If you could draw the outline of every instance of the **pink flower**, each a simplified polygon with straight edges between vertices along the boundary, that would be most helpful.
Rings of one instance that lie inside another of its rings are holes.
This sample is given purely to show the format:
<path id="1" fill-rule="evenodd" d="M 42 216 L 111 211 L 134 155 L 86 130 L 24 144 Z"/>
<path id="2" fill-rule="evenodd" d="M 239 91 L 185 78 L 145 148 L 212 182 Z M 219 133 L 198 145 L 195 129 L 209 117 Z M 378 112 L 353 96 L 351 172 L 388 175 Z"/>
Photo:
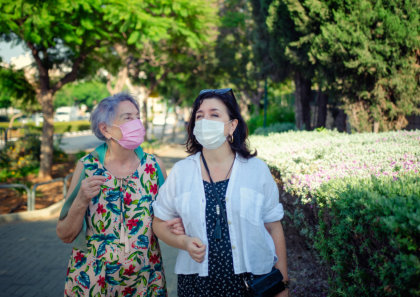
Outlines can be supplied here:
<path id="1" fill-rule="evenodd" d="M 150 259 L 149 259 L 152 264 L 158 263 L 159 261 L 159 256 L 157 255 L 151 255 Z"/>
<path id="2" fill-rule="evenodd" d="M 130 265 L 130 267 L 124 271 L 124 275 L 129 275 L 129 276 L 133 274 L 134 272 L 134 268 L 136 268 L 132 265 Z"/>
<path id="3" fill-rule="evenodd" d="M 96 212 L 99 214 L 106 213 L 106 209 L 104 209 L 102 204 L 98 204 L 98 206 Z"/>
<path id="4" fill-rule="evenodd" d="M 155 185 L 151 185 L 150 190 L 150 192 L 154 193 L 152 194 L 157 194 L 158 189 L 157 184 L 153 184 Z"/>
<path id="5" fill-rule="evenodd" d="M 76 263 L 80 261 L 84 258 L 84 255 L 79 251 L 78 251 L 76 256 L 75 257 L 75 261 Z"/>
<path id="6" fill-rule="evenodd" d="M 155 169 L 152 164 L 146 164 L 145 172 L 149 174 L 153 174 L 155 171 Z"/>
<path id="7" fill-rule="evenodd" d="M 123 292 L 124 297 L 125 296 L 133 293 L 134 292 L 134 288 L 126 287 Z"/>
<path id="8" fill-rule="evenodd" d="M 105 278 L 101 276 L 99 276 L 99 278 L 98 282 L 97 282 L 100 287 L 103 288 L 105 287 Z"/>
<path id="9" fill-rule="evenodd" d="M 131 229 L 136 226 L 139 220 L 137 219 L 130 219 L 129 221 L 128 219 L 127 226 L 129 229 L 129 230 L 133 230 Z"/>
<path id="10" fill-rule="evenodd" d="M 132 200 L 131 199 L 131 195 L 130 193 L 126 193 L 126 196 L 124 198 L 124 203 L 128 205 L 131 204 Z"/>

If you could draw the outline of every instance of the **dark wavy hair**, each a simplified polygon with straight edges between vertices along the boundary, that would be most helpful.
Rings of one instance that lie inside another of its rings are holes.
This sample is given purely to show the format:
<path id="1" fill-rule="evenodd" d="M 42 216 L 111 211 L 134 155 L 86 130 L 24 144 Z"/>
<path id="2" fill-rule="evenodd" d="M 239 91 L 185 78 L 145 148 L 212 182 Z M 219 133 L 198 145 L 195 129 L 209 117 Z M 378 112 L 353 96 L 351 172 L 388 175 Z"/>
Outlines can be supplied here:
<path id="1" fill-rule="evenodd" d="M 210 98 L 215 98 L 221 100 L 227 108 L 230 120 L 236 119 L 238 120 L 238 124 L 233 134 L 233 143 L 228 142 L 233 152 L 237 153 L 244 158 L 248 159 L 257 155 L 256 149 L 252 154 L 249 148 L 248 141 L 248 128 L 243 118 L 240 113 L 240 110 L 232 89 L 217 89 L 215 90 L 202 90 L 196 99 L 195 99 L 187 128 L 188 136 L 186 143 L 186 149 L 189 154 L 193 154 L 202 151 L 202 145 L 198 143 L 193 133 L 195 125 L 196 114 L 203 101 Z"/>

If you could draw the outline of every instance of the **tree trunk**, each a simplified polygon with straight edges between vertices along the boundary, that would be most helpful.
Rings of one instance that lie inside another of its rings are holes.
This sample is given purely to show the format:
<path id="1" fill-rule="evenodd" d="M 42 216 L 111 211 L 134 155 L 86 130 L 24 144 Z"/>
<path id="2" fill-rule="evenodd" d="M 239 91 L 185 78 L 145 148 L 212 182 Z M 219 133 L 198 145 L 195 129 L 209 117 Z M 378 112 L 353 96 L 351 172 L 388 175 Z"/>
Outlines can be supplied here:
<path id="1" fill-rule="evenodd" d="M 347 116 L 344 110 L 340 108 L 335 108 L 333 111 L 334 122 L 334 126 L 336 127 L 339 132 L 347 132 L 346 125 Z"/>
<path id="2" fill-rule="evenodd" d="M 295 96 L 295 121 L 297 129 L 300 130 L 304 129 L 307 130 L 311 130 L 310 113 L 311 89 L 311 81 L 305 78 L 298 72 L 295 75 L 295 89 L 296 87 Z"/>
<path id="3" fill-rule="evenodd" d="M 317 104 L 317 118 L 316 127 L 326 127 L 327 109 L 328 97 L 324 92 L 320 91 L 318 91 Z"/>
<path id="4" fill-rule="evenodd" d="M 44 119 L 43 126 L 43 130 L 41 138 L 41 145 L 40 166 L 39 177 L 42 179 L 51 179 L 52 166 L 53 156 L 53 137 L 54 131 L 53 122 L 54 118 L 53 101 L 53 95 L 51 91 L 47 91 L 49 92 L 44 92 L 39 95 L 39 101 L 41 104 Z"/>

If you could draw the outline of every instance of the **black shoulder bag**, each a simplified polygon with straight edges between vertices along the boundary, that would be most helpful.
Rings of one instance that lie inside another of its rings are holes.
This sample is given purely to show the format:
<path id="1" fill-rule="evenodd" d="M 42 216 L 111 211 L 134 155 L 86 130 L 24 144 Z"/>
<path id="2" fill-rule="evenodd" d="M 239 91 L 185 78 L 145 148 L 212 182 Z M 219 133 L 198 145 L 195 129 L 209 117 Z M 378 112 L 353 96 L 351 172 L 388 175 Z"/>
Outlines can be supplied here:
<path id="1" fill-rule="evenodd" d="M 267 274 L 260 276 L 254 276 L 254 278 L 248 281 L 244 279 L 245 284 L 247 291 L 247 296 L 252 297 L 272 297 L 286 289 L 287 285 L 283 281 L 283 277 L 281 273 L 277 268 L 273 268 L 271 272 Z"/>

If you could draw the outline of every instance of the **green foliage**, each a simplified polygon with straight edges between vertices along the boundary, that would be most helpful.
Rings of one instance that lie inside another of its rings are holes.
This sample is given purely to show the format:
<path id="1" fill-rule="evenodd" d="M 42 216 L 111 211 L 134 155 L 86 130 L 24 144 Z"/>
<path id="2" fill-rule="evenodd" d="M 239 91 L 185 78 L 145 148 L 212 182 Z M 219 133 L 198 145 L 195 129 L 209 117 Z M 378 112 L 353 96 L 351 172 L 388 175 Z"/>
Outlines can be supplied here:
<path id="1" fill-rule="evenodd" d="M 335 180 L 321 186 L 315 195 L 319 208 L 319 231 L 316 236 L 316 246 L 321 255 L 331 266 L 333 273 L 330 279 L 330 296 L 418 296 L 420 292 L 420 235 L 420 179 L 418 175 L 413 173 L 394 177 L 350 178 Z"/>
<path id="2" fill-rule="evenodd" d="M 328 84 L 331 93 L 339 97 L 344 105 L 353 128 L 357 131 L 372 131 L 372 123 L 377 123 L 379 132 L 404 128 L 407 123 L 405 116 L 420 112 L 420 99 L 419 84 L 420 70 L 418 66 L 418 50 L 420 46 L 420 7 L 417 0 L 401 1 L 374 1 L 370 0 L 354 1 L 325 1 L 314 6 L 309 2 L 305 2 L 305 8 L 309 10 L 308 15 L 315 16 L 320 19 L 319 33 L 313 38 L 311 48 L 308 53 L 313 63 L 318 64 L 320 72 Z"/>
<path id="3" fill-rule="evenodd" d="M 40 145 L 39 134 L 28 134 L 16 141 L 7 143 L 0 151 L 0 167 L 2 168 L 0 171 L 0 182 L 4 182 L 10 178 L 17 179 L 22 178 L 31 173 L 37 172 L 39 167 Z"/>
<path id="4" fill-rule="evenodd" d="M 16 70 L 0 66 L 0 108 L 6 108 L 12 106 L 23 110 L 28 112 L 36 110 L 40 108 L 36 101 L 35 92 L 33 88 L 26 80 L 23 70 Z"/>
<path id="5" fill-rule="evenodd" d="M 293 106 L 289 105 L 290 104 L 285 105 L 281 105 L 278 99 L 272 99 L 267 110 L 267 120 L 266 122 L 268 126 L 278 123 L 294 123 L 294 116 Z M 251 117 L 247 122 L 248 129 L 250 134 L 254 134 L 257 128 L 262 128 L 264 123 L 264 115 L 262 109 L 259 114 Z"/>
<path id="6" fill-rule="evenodd" d="M 272 124 L 265 128 L 262 127 L 256 128 L 253 134 L 256 135 L 268 135 L 271 133 L 278 133 L 291 131 L 293 130 L 297 130 L 295 124 L 292 122 L 289 123 L 286 122 L 282 123 L 276 123 Z"/>
<path id="7" fill-rule="evenodd" d="M 82 121 L 62 122 L 54 122 L 54 134 L 61 134 L 65 132 L 75 132 L 89 130 L 90 128 L 90 121 L 80 120 Z M 19 129 L 18 134 L 22 135 L 26 133 L 42 133 L 42 127 L 36 127 L 33 123 L 23 124 L 14 122 L 13 128 Z M 8 128 L 8 123 L 0 123 L 0 128 Z"/>
<path id="8" fill-rule="evenodd" d="M 54 103 L 55 108 L 62 106 L 70 106 L 84 104 L 90 109 L 102 99 L 110 95 L 106 87 L 106 84 L 98 80 L 90 80 L 92 81 L 73 82 L 75 83 L 68 84 L 58 91 Z"/>

